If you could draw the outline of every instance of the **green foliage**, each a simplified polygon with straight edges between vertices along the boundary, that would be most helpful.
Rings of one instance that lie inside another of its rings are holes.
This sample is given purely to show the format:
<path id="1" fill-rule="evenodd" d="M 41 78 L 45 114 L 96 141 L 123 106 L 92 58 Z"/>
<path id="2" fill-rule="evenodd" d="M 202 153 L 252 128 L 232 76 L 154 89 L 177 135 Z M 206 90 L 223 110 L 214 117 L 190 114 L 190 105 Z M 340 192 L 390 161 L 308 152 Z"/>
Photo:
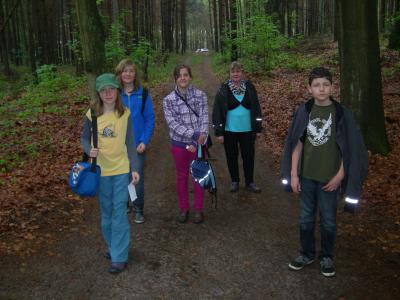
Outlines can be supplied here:
<path id="1" fill-rule="evenodd" d="M 51 64 L 52 65 L 43 65 L 38 68 L 36 72 L 37 72 L 37 75 L 39 82 L 44 82 L 49 81 L 55 78 L 56 77 L 57 69 L 55 65 Z"/>
<path id="2" fill-rule="evenodd" d="M 144 39 L 141 39 L 138 44 L 133 51 L 130 56 L 131 58 L 135 63 L 141 71 L 142 73 L 145 72 L 145 64 L 146 60 L 153 60 L 151 59 L 155 57 L 154 52 L 151 48 L 150 42 Z"/>
<path id="3" fill-rule="evenodd" d="M 3 127 L 7 131 L 12 127 L 14 123 L 13 119 L 16 118 L 22 120 L 26 118 L 35 119 L 37 114 L 36 113 L 49 111 L 59 113 L 66 108 L 58 104 L 63 97 L 62 91 L 65 89 L 74 90 L 83 85 L 85 79 L 81 77 L 77 77 L 63 72 L 58 72 L 56 67 L 53 65 L 44 65 L 37 69 L 38 80 L 37 84 L 31 82 L 24 88 L 25 92 L 21 97 L 15 100 L 4 102 L 0 107 L 0 126 Z"/>
<path id="4" fill-rule="evenodd" d="M 392 76 L 400 71 L 400 63 L 397 63 L 391 67 L 383 67 L 381 68 L 381 72 L 383 77 L 392 77 Z"/>
<path id="5" fill-rule="evenodd" d="M 163 81 L 171 79 L 173 70 L 178 63 L 182 60 L 182 56 L 172 53 L 167 56 L 161 52 L 157 51 L 154 51 L 151 58 L 149 62 L 148 70 L 149 80 L 152 84 L 156 84 Z"/>
<path id="6" fill-rule="evenodd" d="M 214 71 L 218 76 L 225 77 L 228 73 L 228 66 L 230 62 L 230 53 L 216 53 L 212 58 L 212 67 Z M 242 58 L 241 61 L 242 63 Z"/>
<path id="7" fill-rule="evenodd" d="M 22 164 L 25 159 L 35 159 L 44 148 L 49 148 L 54 147 L 50 133 L 42 133 L 39 138 L 33 138 L 33 134 L 38 137 L 38 129 L 34 126 L 29 126 L 29 124 L 36 124 L 32 121 L 36 120 L 38 113 L 53 113 L 62 116 L 66 114 L 68 110 L 67 104 L 62 100 L 65 96 L 64 90 L 72 91 L 76 90 L 86 84 L 86 77 L 78 77 L 70 73 L 58 71 L 56 66 L 52 65 L 43 65 L 37 71 L 37 76 L 38 80 L 35 84 L 30 74 L 29 77 L 20 76 L 20 81 L 29 82 L 19 94 L 19 98 L 12 98 L 10 97 L 6 100 L 1 100 L 0 105 L 0 137 L 1 141 L 0 148 L 1 157 L 0 162 L 0 173 L 9 172 Z M 83 101 L 83 96 L 77 100 Z M 18 80 L 16 85 L 21 86 Z M 0 83 L 4 81 L 0 79 Z"/>
<path id="8" fill-rule="evenodd" d="M 121 59 L 125 57 L 125 51 L 122 38 L 123 34 L 124 28 L 121 23 L 119 21 L 112 23 L 110 34 L 105 42 L 105 49 L 106 61 L 109 66 L 115 66 Z"/>
<path id="9" fill-rule="evenodd" d="M 0 77 L 0 99 L 3 99 L 7 94 L 8 87 L 8 83 L 4 75 L 1 72 Z"/>
<path id="10" fill-rule="evenodd" d="M 390 33 L 389 40 L 388 48 L 398 50 L 400 50 L 400 14 L 399 14 L 393 19 Z"/>
<path id="11" fill-rule="evenodd" d="M 278 66 L 281 68 L 291 69 L 296 71 L 300 71 L 309 70 L 315 67 L 322 65 L 322 61 L 320 57 L 313 55 L 305 55 L 300 53 L 292 52 L 281 52 L 277 57 L 275 62 L 277 67 Z"/>
<path id="12" fill-rule="evenodd" d="M 248 19 L 248 21 L 242 32 L 239 33 L 236 42 L 240 50 L 240 55 L 246 62 L 247 67 L 252 71 L 256 71 L 261 69 L 268 70 L 272 69 L 276 64 L 276 60 L 282 48 L 287 45 L 287 38 L 279 33 L 279 30 L 273 22 L 271 17 L 266 15 L 257 15 Z"/>

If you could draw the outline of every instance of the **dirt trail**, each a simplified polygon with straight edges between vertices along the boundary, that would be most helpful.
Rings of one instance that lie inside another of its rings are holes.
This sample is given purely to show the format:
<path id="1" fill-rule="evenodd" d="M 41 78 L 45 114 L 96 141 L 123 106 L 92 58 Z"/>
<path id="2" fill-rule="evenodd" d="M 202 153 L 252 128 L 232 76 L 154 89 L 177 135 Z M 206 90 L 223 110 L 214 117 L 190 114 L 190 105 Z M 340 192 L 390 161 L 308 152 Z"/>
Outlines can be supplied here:
<path id="1" fill-rule="evenodd" d="M 287 263 L 296 253 L 298 247 L 296 198 L 282 191 L 277 177 L 273 174 L 267 154 L 258 149 L 256 156 L 255 180 L 262 188 L 262 193 L 257 196 L 242 189 L 236 194 L 228 193 L 229 178 L 221 145 L 214 145 L 211 150 L 219 191 L 219 205 L 217 210 L 211 207 L 209 195 L 205 198 L 206 216 L 205 223 L 201 225 L 187 224 L 177 224 L 175 220 L 178 210 L 175 189 L 175 177 L 166 126 L 161 113 L 162 97 L 169 92 L 171 85 L 166 84 L 153 91 L 154 102 L 158 109 L 158 119 L 155 133 L 148 153 L 145 184 L 146 194 L 145 214 L 146 222 L 141 225 L 132 224 L 132 243 L 128 270 L 115 277 L 107 273 L 108 261 L 103 257 L 104 247 L 99 228 L 99 214 L 97 204 L 93 202 L 80 231 L 69 235 L 57 245 L 23 261 L 16 261 L 12 258 L 2 258 L 0 265 L 0 299 L 216 299 L 340 299 L 394 299 L 399 291 L 392 282 L 376 281 L 372 274 L 393 271 L 382 269 L 384 265 L 370 266 L 366 265 L 356 246 L 338 241 L 337 260 L 337 278 L 324 279 L 319 273 L 318 262 L 299 273 L 288 271 Z M 211 70 L 209 58 L 204 55 L 203 62 L 193 67 L 193 72 L 199 87 L 207 92 L 211 104 L 219 84 Z M 50 250 L 57 254 L 53 256 L 46 255 Z"/>

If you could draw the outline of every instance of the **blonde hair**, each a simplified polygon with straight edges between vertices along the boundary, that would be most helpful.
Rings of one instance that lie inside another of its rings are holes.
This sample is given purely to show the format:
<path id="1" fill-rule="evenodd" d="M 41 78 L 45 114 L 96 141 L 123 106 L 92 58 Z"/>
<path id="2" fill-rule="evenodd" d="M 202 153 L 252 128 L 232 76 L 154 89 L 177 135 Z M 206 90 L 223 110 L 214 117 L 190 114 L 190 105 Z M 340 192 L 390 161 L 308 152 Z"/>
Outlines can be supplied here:
<path id="1" fill-rule="evenodd" d="M 230 66 L 229 70 L 230 72 L 236 69 L 241 70 L 239 71 L 243 71 L 243 67 L 242 64 L 241 64 L 237 61 L 233 61 L 230 65 Z"/>
<path id="2" fill-rule="evenodd" d="M 120 117 L 124 114 L 126 110 L 124 105 L 123 104 L 118 88 L 116 94 L 116 99 L 114 111 L 116 111 L 118 115 L 118 117 Z M 97 93 L 98 99 L 97 103 L 96 104 L 96 110 L 97 116 L 101 116 L 104 112 L 104 104 L 102 99 L 101 98 L 99 93 Z"/>
<path id="3" fill-rule="evenodd" d="M 131 59 L 127 58 L 122 60 L 121 60 L 115 69 L 115 73 L 117 77 L 120 82 L 122 88 L 124 87 L 123 83 L 121 79 L 121 75 L 125 68 L 128 67 L 132 67 L 134 70 L 135 74 L 135 78 L 133 83 L 134 87 L 134 91 L 135 90 L 139 88 L 141 84 L 139 79 L 138 72 L 137 68 L 135 64 Z"/>

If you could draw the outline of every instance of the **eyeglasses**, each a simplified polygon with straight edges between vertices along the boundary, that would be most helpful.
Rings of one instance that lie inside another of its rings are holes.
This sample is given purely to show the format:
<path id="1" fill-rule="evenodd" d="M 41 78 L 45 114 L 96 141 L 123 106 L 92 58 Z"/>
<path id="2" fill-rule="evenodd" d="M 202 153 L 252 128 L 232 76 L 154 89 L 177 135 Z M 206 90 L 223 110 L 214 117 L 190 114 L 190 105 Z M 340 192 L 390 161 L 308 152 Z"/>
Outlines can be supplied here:
<path id="1" fill-rule="evenodd" d="M 102 88 L 100 91 L 100 93 L 105 94 L 111 93 L 112 92 L 116 90 L 116 88 L 112 87 L 104 87 L 106 88 Z"/>

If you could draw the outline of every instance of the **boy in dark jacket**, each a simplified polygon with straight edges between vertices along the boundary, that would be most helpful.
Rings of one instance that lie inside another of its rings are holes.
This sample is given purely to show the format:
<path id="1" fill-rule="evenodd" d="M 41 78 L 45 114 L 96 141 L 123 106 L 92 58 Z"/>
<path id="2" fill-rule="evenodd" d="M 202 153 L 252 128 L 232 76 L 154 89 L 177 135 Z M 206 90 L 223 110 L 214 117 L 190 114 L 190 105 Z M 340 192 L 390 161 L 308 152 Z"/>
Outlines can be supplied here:
<path id="1" fill-rule="evenodd" d="M 312 70 L 309 76 L 309 90 L 313 98 L 300 106 L 296 112 L 289 130 L 282 159 L 281 172 L 284 184 L 290 185 L 293 192 L 300 194 L 300 242 L 301 246 L 300 255 L 289 264 L 289 268 L 293 270 L 300 270 L 305 266 L 311 264 L 315 258 L 315 240 L 314 233 L 317 208 L 319 205 L 320 215 L 321 237 L 321 249 L 319 257 L 322 274 L 327 277 L 335 276 L 335 267 L 332 259 L 336 236 L 336 216 L 338 191 L 340 187 L 345 194 L 345 211 L 354 212 L 361 194 L 362 184 L 367 174 L 368 164 L 368 154 L 357 126 L 350 112 L 331 97 L 332 87 L 332 74 L 325 68 L 320 67 Z"/>

